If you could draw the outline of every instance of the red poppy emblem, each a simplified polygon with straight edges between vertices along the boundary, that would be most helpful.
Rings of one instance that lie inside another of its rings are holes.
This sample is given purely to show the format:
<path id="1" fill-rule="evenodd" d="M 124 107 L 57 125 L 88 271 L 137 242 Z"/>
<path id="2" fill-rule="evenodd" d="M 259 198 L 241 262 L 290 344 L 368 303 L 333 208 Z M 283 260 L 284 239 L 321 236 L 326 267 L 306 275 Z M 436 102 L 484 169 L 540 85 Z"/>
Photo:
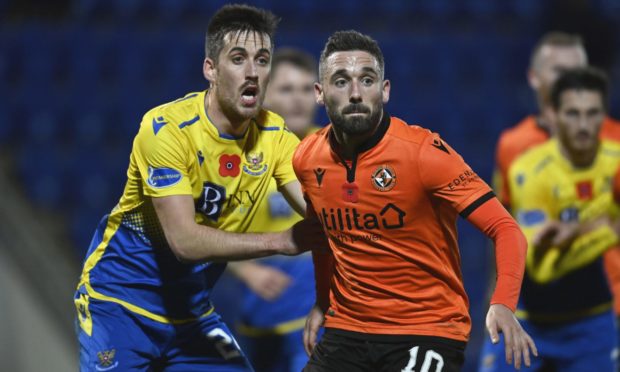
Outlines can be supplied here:
<path id="1" fill-rule="evenodd" d="M 219 159 L 220 165 L 219 172 L 220 176 L 225 177 L 227 176 L 234 177 L 238 176 L 240 172 L 240 164 L 241 160 L 238 155 L 229 155 L 223 154 Z"/>

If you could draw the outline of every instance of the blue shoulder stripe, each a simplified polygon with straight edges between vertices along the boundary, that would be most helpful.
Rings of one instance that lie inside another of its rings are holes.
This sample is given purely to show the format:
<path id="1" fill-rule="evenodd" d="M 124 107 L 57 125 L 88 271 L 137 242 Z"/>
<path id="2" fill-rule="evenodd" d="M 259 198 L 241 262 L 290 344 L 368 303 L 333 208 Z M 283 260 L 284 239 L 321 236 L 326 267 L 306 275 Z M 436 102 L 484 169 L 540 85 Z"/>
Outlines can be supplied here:
<path id="1" fill-rule="evenodd" d="M 196 115 L 194 118 L 187 121 L 183 122 L 177 126 L 181 129 L 187 126 L 189 126 L 193 124 L 199 120 L 199 115 Z"/>
<path id="2" fill-rule="evenodd" d="M 280 127 L 276 126 L 261 126 L 257 124 L 257 128 L 262 131 L 279 131 L 280 129 Z"/>

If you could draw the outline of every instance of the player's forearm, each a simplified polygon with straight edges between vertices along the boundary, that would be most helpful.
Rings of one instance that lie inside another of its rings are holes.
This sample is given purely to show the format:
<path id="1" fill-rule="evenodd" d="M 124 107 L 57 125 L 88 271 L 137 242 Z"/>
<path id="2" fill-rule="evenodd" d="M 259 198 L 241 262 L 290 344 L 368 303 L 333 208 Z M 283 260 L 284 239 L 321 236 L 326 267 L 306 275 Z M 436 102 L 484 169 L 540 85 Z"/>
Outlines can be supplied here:
<path id="1" fill-rule="evenodd" d="M 315 271 L 316 299 L 316 303 L 322 310 L 324 313 L 329 308 L 330 300 L 330 288 L 332 277 L 334 273 L 334 259 L 331 251 L 327 247 L 322 249 L 313 249 L 312 254 Z"/>
<path id="2" fill-rule="evenodd" d="M 497 199 L 493 198 L 478 208 L 468 217 L 469 221 L 477 227 L 495 243 L 497 277 L 495 290 L 491 300 L 491 304 L 501 304 L 515 311 L 518 300 L 524 272 L 527 247 L 527 242 L 518 225 Z"/>
<path id="3" fill-rule="evenodd" d="M 252 234 L 246 233 L 232 233 L 205 226 L 195 225 L 187 228 L 183 231 L 178 232 L 171 237 L 167 236 L 169 245 L 179 260 L 186 262 L 227 261 L 248 259 L 268 256 L 285 252 L 288 248 L 292 248 L 292 241 L 288 232 L 278 233 Z"/>
<path id="4" fill-rule="evenodd" d="M 528 239 L 531 246 L 527 261 L 528 274 L 535 281 L 543 284 L 557 279 L 572 271 L 576 270 L 589 264 L 598 258 L 607 250 L 618 243 L 618 233 L 610 225 L 608 219 L 604 218 L 583 224 L 579 227 L 579 231 L 576 232 L 577 236 L 568 247 L 564 248 L 554 246 L 545 248 L 532 245 L 532 239 Z"/>
<path id="5" fill-rule="evenodd" d="M 614 230 L 607 223 L 593 223 L 589 228 L 587 233 L 581 235 L 572 243 L 570 247 L 565 253 L 560 255 L 557 261 L 555 271 L 560 275 L 564 275 L 569 272 L 587 265 L 597 259 L 606 251 L 617 244 L 619 240 L 618 236 Z"/>
<path id="6" fill-rule="evenodd" d="M 296 248 L 291 232 L 259 234 L 232 233 L 209 227 L 200 225 L 195 222 L 195 205 L 191 195 L 175 195 L 167 197 L 151 198 L 169 246 L 178 259 L 184 262 L 193 262 L 238 260 L 262 257 L 279 253 L 288 253 Z"/>

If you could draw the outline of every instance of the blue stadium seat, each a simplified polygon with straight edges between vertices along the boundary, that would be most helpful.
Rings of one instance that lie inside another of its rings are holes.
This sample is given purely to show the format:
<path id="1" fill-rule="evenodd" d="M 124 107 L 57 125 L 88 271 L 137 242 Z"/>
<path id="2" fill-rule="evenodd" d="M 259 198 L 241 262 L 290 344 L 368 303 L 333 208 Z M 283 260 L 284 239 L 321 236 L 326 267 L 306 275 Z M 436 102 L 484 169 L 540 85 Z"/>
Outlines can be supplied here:
<path id="1" fill-rule="evenodd" d="M 544 9 L 545 2 L 537 0 L 512 0 L 512 12 L 517 16 L 524 20 L 528 20 L 528 23 L 532 23 L 541 17 Z"/>
<path id="2" fill-rule="evenodd" d="M 76 205 L 71 211 L 67 213 L 70 224 L 69 233 L 74 245 L 76 257 L 80 260 L 84 260 L 95 230 L 102 217 L 110 211 L 108 210 L 104 211 L 87 207 Z"/>
<path id="3" fill-rule="evenodd" d="M 0 99 L 0 143 L 4 148 L 8 142 L 15 138 L 16 134 L 14 130 L 16 126 L 16 123 L 11 116 L 11 112 L 8 108 L 6 102 Z"/>
<path id="4" fill-rule="evenodd" d="M 447 0 L 434 0 L 432 1 L 420 1 L 420 7 L 421 11 L 422 11 L 430 16 L 440 17 L 446 17 L 450 16 L 455 15 L 458 9 L 458 2 Z"/>
<path id="5" fill-rule="evenodd" d="M 63 191 L 67 181 L 63 173 L 63 159 L 59 149 L 50 143 L 43 144 L 35 142 L 24 143 L 19 146 L 17 167 L 19 175 L 23 183 L 26 193 L 38 207 L 47 208 L 53 210 L 57 210 L 62 206 L 63 198 Z"/>
<path id="6" fill-rule="evenodd" d="M 70 132 L 70 137 L 75 144 L 82 146 L 96 148 L 106 141 L 106 129 L 108 124 L 106 118 L 97 112 L 86 112 L 88 113 L 83 113 L 70 122 L 73 124 L 69 126 Z"/>

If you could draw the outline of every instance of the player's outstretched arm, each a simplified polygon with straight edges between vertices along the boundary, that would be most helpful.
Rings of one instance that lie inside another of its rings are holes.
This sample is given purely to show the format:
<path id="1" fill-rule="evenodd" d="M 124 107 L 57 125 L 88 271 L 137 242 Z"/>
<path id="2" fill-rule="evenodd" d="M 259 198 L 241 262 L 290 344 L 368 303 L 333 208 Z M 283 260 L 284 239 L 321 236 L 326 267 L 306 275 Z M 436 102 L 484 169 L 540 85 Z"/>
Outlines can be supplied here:
<path id="1" fill-rule="evenodd" d="M 516 318 L 512 310 L 501 304 L 492 304 L 490 307 L 486 317 L 486 326 L 492 342 L 495 344 L 499 342 L 499 332 L 503 333 L 505 344 L 505 356 L 507 364 L 514 364 L 515 369 L 520 369 L 522 362 L 528 367 L 531 365 L 531 359 L 530 350 L 534 357 L 538 355 L 537 349 L 533 340 L 524 330 Z"/>
<path id="2" fill-rule="evenodd" d="M 298 181 L 293 181 L 286 184 L 279 188 L 279 190 L 288 202 L 291 207 L 298 213 L 302 216 L 306 216 L 306 202 L 305 202 L 300 182 Z"/>
<path id="3" fill-rule="evenodd" d="M 277 254 L 294 255 L 310 249 L 314 242 L 311 236 L 300 240 L 296 230 L 303 230 L 304 225 L 279 233 L 252 234 L 246 233 L 232 233 L 205 226 L 199 225 L 195 222 L 195 210 L 193 198 L 188 195 L 176 195 L 151 199 L 171 250 L 178 259 L 184 262 L 222 261 L 231 260 L 240 260 L 267 256 Z"/>
<path id="4" fill-rule="evenodd" d="M 607 215 L 585 223 L 565 223 L 557 221 L 548 222 L 542 229 L 538 229 L 535 234 L 525 231 L 533 251 L 539 251 L 543 254 L 528 256 L 528 271 L 532 279 L 540 283 L 546 283 L 559 278 L 594 261 L 611 248 L 617 245 L 620 235 L 620 222 L 611 220 Z"/>
<path id="5" fill-rule="evenodd" d="M 496 256 L 497 278 L 496 288 L 491 300 L 491 305 L 485 321 L 493 344 L 499 342 L 499 332 L 504 334 L 506 358 L 507 363 L 514 364 L 515 368 L 520 369 L 522 361 L 529 367 L 531 362 L 531 354 L 537 356 L 537 350 L 535 344 L 531 338 L 523 329 L 514 315 L 525 268 L 525 259 L 527 248 L 527 242 L 518 225 L 496 198 L 491 198 L 475 210 L 468 216 L 468 220 L 494 241 Z"/>

